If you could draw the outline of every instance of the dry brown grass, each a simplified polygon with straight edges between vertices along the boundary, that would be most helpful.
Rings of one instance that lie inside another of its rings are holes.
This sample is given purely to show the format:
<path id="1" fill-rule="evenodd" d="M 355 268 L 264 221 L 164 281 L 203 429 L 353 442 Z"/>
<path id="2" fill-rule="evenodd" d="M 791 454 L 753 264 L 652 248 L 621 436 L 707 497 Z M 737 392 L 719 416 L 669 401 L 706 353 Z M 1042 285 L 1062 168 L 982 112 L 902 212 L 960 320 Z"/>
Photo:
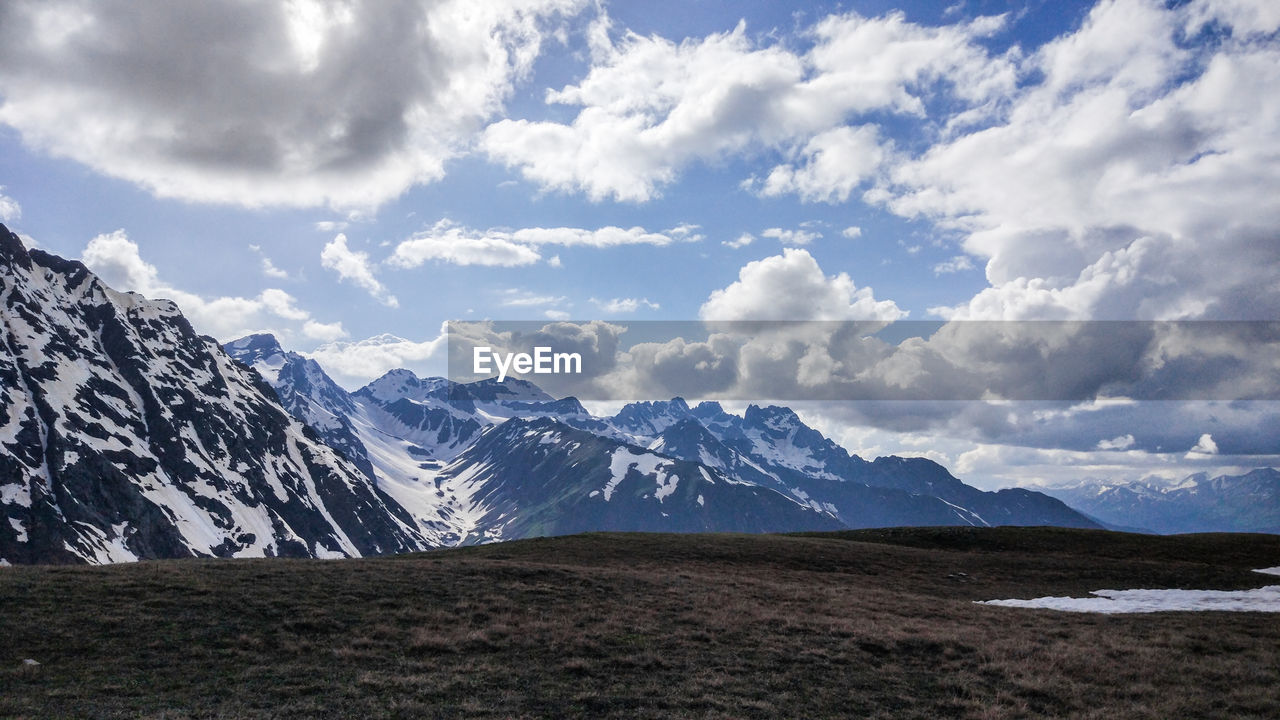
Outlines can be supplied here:
<path id="1" fill-rule="evenodd" d="M 384 559 L 355 561 L 169 561 L 103 568 L 9 568 L 0 573 L 0 711 L 2 717 L 652 717 L 711 718 L 840 717 L 1280 717 L 1280 625 L 1274 615 L 1221 613 L 1095 616 L 974 605 L 978 598 L 1080 593 L 1104 587 L 1248 587 L 1266 583 L 1247 568 L 1280 565 L 1280 538 L 1258 536 L 1154 538 L 1027 529 L 956 535 L 937 531 L 801 536 L 589 535 Z M 19 663 L 28 656 L 43 663 L 34 670 Z"/>

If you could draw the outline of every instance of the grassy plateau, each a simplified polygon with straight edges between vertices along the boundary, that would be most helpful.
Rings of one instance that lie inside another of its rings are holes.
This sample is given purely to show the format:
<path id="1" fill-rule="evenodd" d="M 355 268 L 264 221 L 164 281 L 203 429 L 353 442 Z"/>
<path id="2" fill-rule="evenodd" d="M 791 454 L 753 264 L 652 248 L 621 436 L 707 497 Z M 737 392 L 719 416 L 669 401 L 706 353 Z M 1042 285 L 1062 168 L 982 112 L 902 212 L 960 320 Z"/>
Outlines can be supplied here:
<path id="1" fill-rule="evenodd" d="M 365 560 L 179 560 L 101 567 L 0 567 L 0 718 L 434 718 L 614 717 L 739 718 L 909 717 L 1280 718 L 1280 616 L 1265 613 L 1187 612 L 1108 616 L 976 605 L 975 600 L 1079 594 L 1102 588 L 1251 588 L 1278 582 L 1250 569 L 1280 565 L 1280 535 L 1143 536 L 1095 531 L 1019 528 L 932 528 L 780 536 L 593 534 Z"/>

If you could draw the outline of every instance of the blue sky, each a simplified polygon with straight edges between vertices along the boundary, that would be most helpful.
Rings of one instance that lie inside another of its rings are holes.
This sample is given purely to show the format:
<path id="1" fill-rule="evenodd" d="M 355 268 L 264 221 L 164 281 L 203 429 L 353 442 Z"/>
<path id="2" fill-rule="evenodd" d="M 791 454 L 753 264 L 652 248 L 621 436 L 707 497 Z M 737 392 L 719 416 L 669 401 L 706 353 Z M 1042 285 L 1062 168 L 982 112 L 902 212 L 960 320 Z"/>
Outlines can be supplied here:
<path id="1" fill-rule="evenodd" d="M 1280 307 L 1275 261 L 1280 260 L 1280 100 L 1280 10 L 1263 0 L 900 3 L 650 2 L 511 0 L 489 3 L 348 2 L 212 3 L 176 14 L 167 2 L 7 2 L 0 19 L 0 213 L 29 243 L 84 261 L 116 287 L 175 298 L 199 329 L 225 341 L 250 331 L 274 331 L 289 348 L 311 353 L 350 387 L 396 366 L 441 373 L 440 324 L 448 319 L 692 319 L 783 312 L 827 319 L 882 317 L 978 319 L 1274 319 Z M 812 412 L 814 421 L 863 451 L 943 446 L 950 462 L 995 444 L 937 425 L 904 431 Z M 1170 459 L 1081 457 L 1070 472 L 1140 474 L 1156 465 L 1169 476 L 1195 465 Z M 1245 467 L 1272 461 L 1254 450 L 1219 467 Z M 1044 467 L 1076 462 L 1040 456 Z"/>

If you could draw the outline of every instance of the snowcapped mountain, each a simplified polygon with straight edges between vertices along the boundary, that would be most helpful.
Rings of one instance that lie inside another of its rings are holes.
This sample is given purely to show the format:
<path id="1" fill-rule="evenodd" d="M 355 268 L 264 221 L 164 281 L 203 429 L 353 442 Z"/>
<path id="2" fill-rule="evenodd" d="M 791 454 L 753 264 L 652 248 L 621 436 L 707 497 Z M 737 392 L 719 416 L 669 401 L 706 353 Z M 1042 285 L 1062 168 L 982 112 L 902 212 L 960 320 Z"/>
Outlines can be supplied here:
<path id="1" fill-rule="evenodd" d="M 770 528 L 867 527 L 898 525 L 1055 524 L 1086 527 L 1097 526 L 1056 500 L 1030 491 L 983 492 L 964 484 L 928 459 L 881 458 L 867 463 L 805 424 L 789 408 L 749 406 L 742 417 L 725 412 L 716 402 L 691 407 L 682 399 L 627 404 L 613 417 L 594 417 L 574 398 L 553 399 L 530 382 L 512 379 L 459 384 L 440 378 L 423 379 L 406 370 L 394 370 L 351 394 L 348 418 L 374 468 L 379 488 L 402 505 L 431 544 L 450 545 L 583 530 L 662 529 L 766 531 Z M 626 500 L 608 504 L 611 461 L 625 453 L 642 453 L 644 474 L 615 476 L 627 487 L 639 483 Z M 680 467 L 678 486 L 687 489 L 710 483 L 716 488 L 665 502 L 657 467 Z M 299 374 L 306 358 L 289 353 L 266 364 L 279 391 L 286 394 L 294 389 L 282 379 Z M 246 364 L 256 364 L 258 340 L 244 338 L 226 347 Z M 312 381 L 310 387 L 327 388 L 331 383 Z M 687 500 L 702 498 L 695 508 Z"/>
<path id="2" fill-rule="evenodd" d="M 473 542 L 598 530 L 686 532 L 756 532 L 839 529 L 844 526 L 829 511 L 817 510 L 773 490 L 742 481 L 698 463 L 674 458 L 565 425 L 553 418 L 511 419 L 489 432 L 439 474 L 439 483 L 467 500 L 474 515 L 474 528 L 465 540 Z"/>
<path id="3" fill-rule="evenodd" d="M 749 406 L 741 417 L 726 413 L 718 403 L 703 402 L 690 412 L 712 437 L 720 442 L 719 449 L 704 436 L 695 443 L 663 438 L 663 451 L 685 458 L 705 458 L 703 462 L 755 477 L 761 472 L 773 480 L 761 482 L 833 512 L 850 527 L 872 527 L 894 525 L 1055 525 L 1073 527 L 1097 527 L 1058 500 L 1029 490 L 1009 489 L 989 493 L 965 484 L 935 462 L 922 458 L 882 457 L 870 462 L 852 454 L 804 423 L 790 408 Z"/>
<path id="4" fill-rule="evenodd" d="M 331 380 L 316 362 L 295 353 L 286 353 L 271 334 L 258 334 L 242 338 L 226 350 L 231 356 L 254 369 L 273 387 L 280 402 L 292 415 L 315 429 L 323 442 L 340 452 L 372 480 L 375 476 L 366 448 L 357 436 L 349 418 L 357 412 L 356 406 L 347 392 Z"/>
<path id="5" fill-rule="evenodd" d="M 1136 528 L 1159 533 L 1215 532 L 1253 532 L 1280 533 L 1280 469 L 1262 468 L 1237 476 L 1224 475 L 1211 478 L 1206 473 L 1197 473 L 1173 484 L 1156 478 L 1121 484 L 1086 482 L 1073 487 L 1045 489 L 1045 493 L 1060 499 L 1078 510 L 1114 527 Z"/>
<path id="6" fill-rule="evenodd" d="M 153 557 L 278 555 L 332 557 L 406 551 L 425 544 L 407 513 L 380 492 L 358 466 L 320 440 L 315 430 L 291 416 L 257 374 L 234 362 L 213 339 L 197 335 L 173 303 L 112 290 L 80 263 L 25 248 L 15 234 L 0 225 L 0 523 L 0 562 L 109 562 Z M 291 379 L 299 396 L 320 397 L 326 389 Z"/>
<path id="7" fill-rule="evenodd" d="M 687 419 L 693 418 L 691 410 L 682 398 L 676 397 L 669 401 L 645 402 L 634 402 L 623 407 L 615 416 L 610 419 L 609 424 L 619 432 L 634 438 L 650 438 L 658 436 L 666 429 Z"/>
<path id="8" fill-rule="evenodd" d="M 0 225 L 0 562 L 103 562 L 179 556 L 355 556 L 586 530 L 736 531 L 811 530 L 884 525 L 1091 523 L 1073 512 L 1044 512 L 1058 502 L 1024 490 L 982 494 L 927 461 L 862 460 L 808 427 L 788 408 L 751 406 L 739 417 L 710 402 L 691 408 L 681 399 L 628 405 L 613 417 L 594 417 L 574 398 L 555 399 L 526 381 L 456 383 L 396 369 L 353 393 L 335 384 L 315 361 L 284 349 L 269 335 L 251 335 L 224 346 L 195 332 L 173 303 L 111 290 L 81 264 L 25 247 Z"/>

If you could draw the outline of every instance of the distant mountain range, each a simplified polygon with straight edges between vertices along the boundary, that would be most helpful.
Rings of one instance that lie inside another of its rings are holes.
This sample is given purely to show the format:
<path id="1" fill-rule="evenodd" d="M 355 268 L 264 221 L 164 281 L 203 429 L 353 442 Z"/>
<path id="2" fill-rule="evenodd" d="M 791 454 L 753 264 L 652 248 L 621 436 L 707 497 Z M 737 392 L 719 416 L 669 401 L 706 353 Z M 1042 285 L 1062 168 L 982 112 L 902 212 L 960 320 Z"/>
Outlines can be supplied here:
<path id="1" fill-rule="evenodd" d="M 261 372 L 280 394 L 282 402 L 361 463 L 367 457 L 379 488 L 409 510 L 432 545 L 447 545 L 590 530 L 739 531 L 811 530 L 906 525 L 996 524 L 1097 526 L 1056 500 L 1024 489 L 987 493 L 966 485 L 931 460 L 889 457 L 867 463 L 807 426 L 789 408 L 749 406 L 742 416 L 728 414 L 718 403 L 704 402 L 692 408 L 682 399 L 628 404 L 612 417 L 592 417 L 575 398 L 554 399 L 526 380 L 457 384 L 441 378 L 422 379 L 398 369 L 345 396 L 310 359 L 282 349 L 270 335 L 255 335 L 226 344 L 229 354 Z"/>
<path id="2" fill-rule="evenodd" d="M 0 302 L 4 306 L 0 367 L 0 562 L 100 562 L 179 556 L 356 556 L 594 530 L 768 532 L 911 525 L 1052 525 L 1095 528 L 1099 524 L 1049 495 L 1019 488 L 986 493 L 965 484 L 935 462 L 919 458 L 860 459 L 807 425 L 789 408 L 750 406 L 739 416 L 710 401 L 691 407 L 682 399 L 632 403 L 610 417 L 594 417 L 574 398 L 555 399 L 527 381 L 456 383 L 396 369 L 353 393 L 334 383 L 316 362 L 282 347 L 269 335 L 253 335 L 224 345 L 197 334 L 172 303 L 111 290 L 81 264 L 22 246 L 17 237 L 0 225 Z"/>
<path id="3" fill-rule="evenodd" d="M 1280 470 L 1265 468 L 1234 476 L 1224 475 L 1210 478 L 1207 474 L 1199 473 L 1173 484 L 1157 479 L 1120 484 L 1088 482 L 1067 488 L 1045 489 L 1046 493 L 1058 498 L 1096 519 L 1115 528 L 1161 533 L 1210 532 L 1247 532 L 1280 533 Z"/>

